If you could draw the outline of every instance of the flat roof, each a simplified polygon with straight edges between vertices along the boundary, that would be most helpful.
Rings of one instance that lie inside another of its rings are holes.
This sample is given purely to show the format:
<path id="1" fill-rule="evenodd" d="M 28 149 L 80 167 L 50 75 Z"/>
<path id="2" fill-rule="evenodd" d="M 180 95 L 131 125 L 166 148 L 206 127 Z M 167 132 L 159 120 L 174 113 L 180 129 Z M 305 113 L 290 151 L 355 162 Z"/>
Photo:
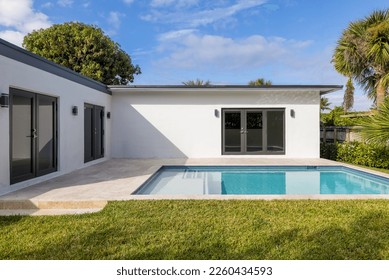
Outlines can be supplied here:
<path id="1" fill-rule="evenodd" d="M 215 91 L 219 92 L 224 91 L 239 91 L 243 90 L 248 91 L 280 91 L 284 90 L 297 91 L 319 91 L 321 96 L 322 95 L 342 89 L 344 87 L 341 85 L 279 85 L 261 86 L 239 85 L 217 85 L 197 86 L 175 85 L 111 85 L 107 87 L 113 92 L 155 92 L 178 91 Z"/>
<path id="2" fill-rule="evenodd" d="M 65 67 L 55 63 L 40 56 L 30 52 L 22 48 L 12 44 L 0 38 L 0 55 L 2 55 L 9 58 L 28 65 L 58 76 L 85 86 L 111 95 L 111 92 L 105 84 L 99 82 L 78 73 Z"/>

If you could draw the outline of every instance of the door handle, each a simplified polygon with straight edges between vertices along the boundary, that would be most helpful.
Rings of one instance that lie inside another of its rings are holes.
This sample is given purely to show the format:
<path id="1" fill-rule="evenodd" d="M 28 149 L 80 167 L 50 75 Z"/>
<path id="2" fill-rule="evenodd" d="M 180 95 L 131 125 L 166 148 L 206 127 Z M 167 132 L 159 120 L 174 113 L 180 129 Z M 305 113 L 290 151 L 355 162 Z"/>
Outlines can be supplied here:
<path id="1" fill-rule="evenodd" d="M 36 129 L 32 129 L 32 135 L 28 136 L 25 137 L 36 139 L 35 138 L 39 137 L 37 135 L 37 130 Z"/>

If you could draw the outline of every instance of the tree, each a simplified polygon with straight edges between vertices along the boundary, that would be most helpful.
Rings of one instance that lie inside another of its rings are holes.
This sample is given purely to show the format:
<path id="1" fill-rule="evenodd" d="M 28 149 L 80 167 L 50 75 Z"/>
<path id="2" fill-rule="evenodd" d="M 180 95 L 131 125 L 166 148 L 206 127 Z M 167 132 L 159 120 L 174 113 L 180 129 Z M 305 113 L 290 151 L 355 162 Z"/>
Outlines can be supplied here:
<path id="1" fill-rule="evenodd" d="M 328 110 L 331 108 L 329 107 L 331 103 L 329 102 L 328 98 L 324 97 L 321 97 L 320 102 L 320 110 L 323 111 Z"/>
<path id="2" fill-rule="evenodd" d="M 272 82 L 270 80 L 266 80 L 263 78 L 258 78 L 258 79 L 250 81 L 249 81 L 248 85 L 251 86 L 268 86 L 272 85 Z"/>
<path id="3" fill-rule="evenodd" d="M 349 78 L 346 84 L 346 87 L 343 99 L 343 104 L 342 104 L 345 113 L 350 110 L 353 106 L 354 102 L 354 91 L 355 89 L 351 78 Z"/>
<path id="4" fill-rule="evenodd" d="M 366 142 L 381 145 L 388 145 L 389 141 L 389 98 L 386 98 L 384 102 L 378 108 L 376 112 L 371 116 L 367 119 L 363 121 L 362 125 L 361 134 L 363 138 Z"/>
<path id="5" fill-rule="evenodd" d="M 205 81 L 203 80 L 198 79 L 194 80 L 189 80 L 185 82 L 182 83 L 186 86 L 207 86 L 211 85 L 211 82 L 209 80 Z"/>
<path id="6" fill-rule="evenodd" d="M 332 61 L 336 70 L 343 75 L 350 77 L 363 87 L 367 93 L 369 98 L 373 99 L 378 106 L 382 104 L 388 92 L 389 80 L 389 10 L 380 10 L 374 12 L 364 19 L 353 22 L 345 29 L 335 48 Z"/>
<path id="7" fill-rule="evenodd" d="M 98 27 L 77 22 L 68 22 L 61 24 L 56 24 L 46 29 L 41 29 L 28 34 L 24 38 L 23 47 L 32 52 L 64 66 L 100 82 L 113 85 L 124 85 L 134 81 L 134 76 L 142 73 L 138 65 L 134 66 L 129 55 L 120 48 L 120 45 L 114 42 Z"/>

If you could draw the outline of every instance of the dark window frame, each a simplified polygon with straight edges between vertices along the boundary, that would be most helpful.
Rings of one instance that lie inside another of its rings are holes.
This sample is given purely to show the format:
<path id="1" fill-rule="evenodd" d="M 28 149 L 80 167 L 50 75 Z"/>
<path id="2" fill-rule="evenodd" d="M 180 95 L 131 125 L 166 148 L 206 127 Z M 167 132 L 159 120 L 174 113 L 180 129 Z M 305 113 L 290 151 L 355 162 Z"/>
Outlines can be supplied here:
<path id="1" fill-rule="evenodd" d="M 286 108 L 222 108 L 221 129 L 221 136 L 222 140 L 221 147 L 221 151 L 222 155 L 286 155 Z M 249 152 L 245 151 L 247 144 L 247 134 L 243 134 L 241 137 L 241 152 L 225 152 L 225 112 L 235 112 L 239 111 L 241 115 L 241 126 L 243 125 L 247 126 L 247 112 L 262 112 L 263 121 L 263 130 L 262 135 L 263 147 L 263 151 L 255 152 Z M 283 151 L 267 151 L 267 140 L 268 136 L 267 131 L 267 112 L 274 111 L 283 112 L 283 135 L 282 139 L 283 143 Z"/>

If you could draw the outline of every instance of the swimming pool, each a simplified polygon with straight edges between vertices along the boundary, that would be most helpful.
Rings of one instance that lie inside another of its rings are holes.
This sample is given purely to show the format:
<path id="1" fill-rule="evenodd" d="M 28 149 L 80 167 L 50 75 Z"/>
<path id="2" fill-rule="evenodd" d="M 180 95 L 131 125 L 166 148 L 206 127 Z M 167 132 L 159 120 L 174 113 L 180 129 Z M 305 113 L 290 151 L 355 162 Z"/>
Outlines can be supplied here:
<path id="1" fill-rule="evenodd" d="M 342 166 L 163 166 L 133 193 L 139 195 L 254 195 L 289 195 L 342 194 L 389 194 L 389 178 L 387 178 Z"/>

